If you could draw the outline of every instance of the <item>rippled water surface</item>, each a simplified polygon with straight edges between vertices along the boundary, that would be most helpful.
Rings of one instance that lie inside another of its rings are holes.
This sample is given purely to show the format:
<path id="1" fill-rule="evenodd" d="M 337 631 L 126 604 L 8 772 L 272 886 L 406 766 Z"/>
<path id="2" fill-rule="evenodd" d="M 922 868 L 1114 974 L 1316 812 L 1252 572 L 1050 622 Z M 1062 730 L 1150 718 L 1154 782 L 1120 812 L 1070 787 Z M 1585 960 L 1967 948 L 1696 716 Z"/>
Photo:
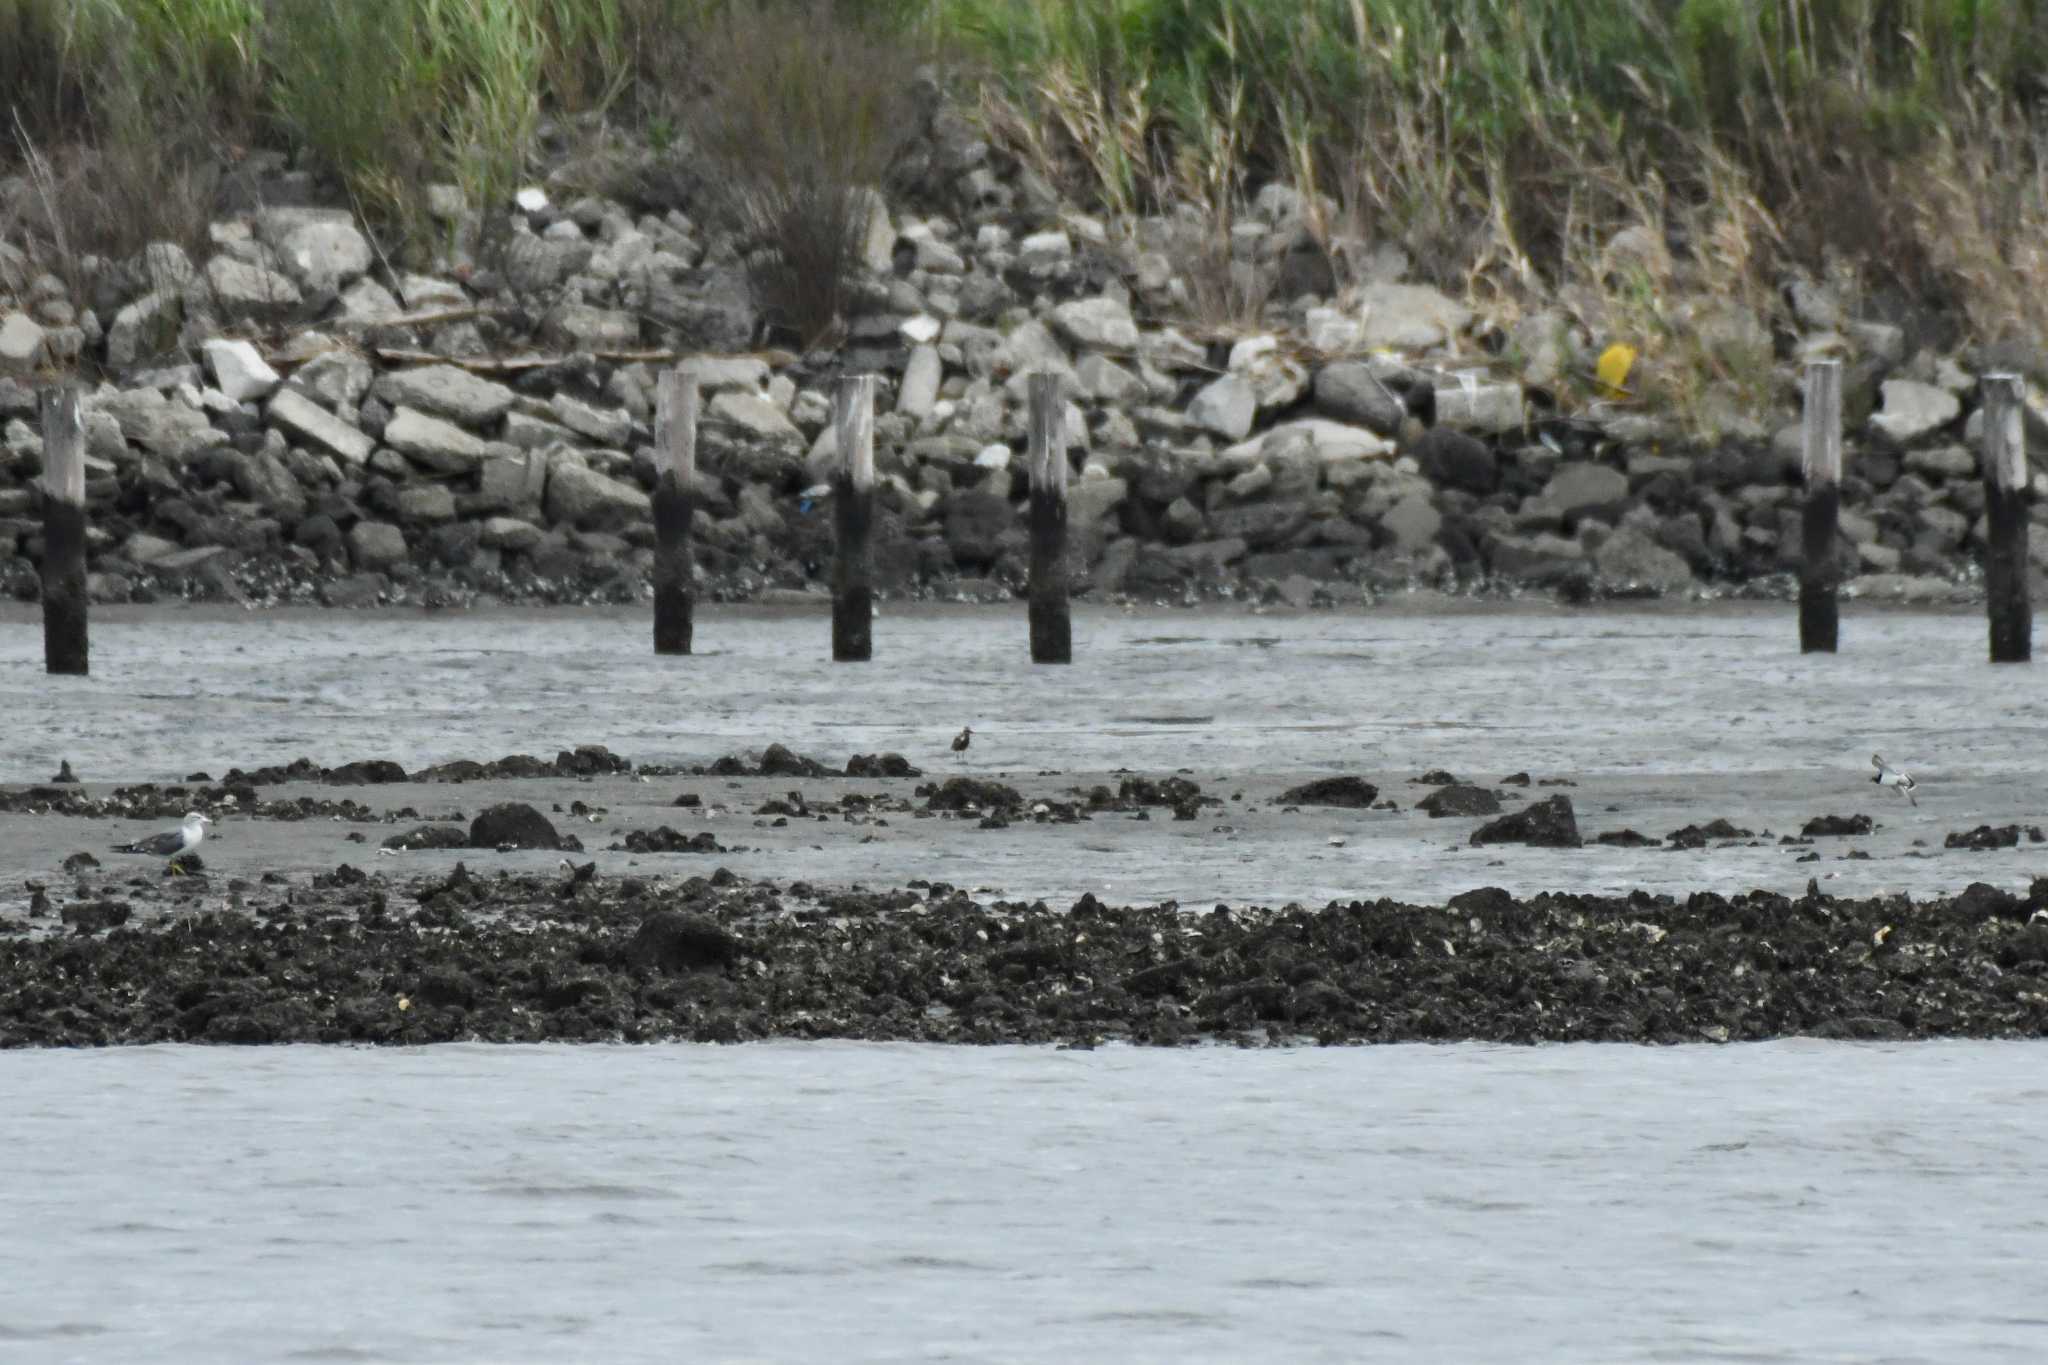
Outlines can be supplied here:
<path id="1" fill-rule="evenodd" d="M 655 658 L 645 613 L 619 610 L 437 614 L 109 612 L 94 620 L 92 678 L 51 683 L 42 674 L 40 629 L 18 610 L 0 623 L 0 775 L 41 778 L 63 756 L 95 779 L 161 779 L 307 756 L 326 764 L 379 755 L 407 765 L 601 742 L 638 761 L 694 762 L 777 739 L 837 763 L 853 752 L 937 753 L 961 723 L 978 730 L 978 760 L 1016 767 L 1307 770 L 1354 766 L 1624 773 L 1750 772 L 1865 764 L 1871 747 L 1888 743 L 1900 759 L 1959 773 L 2044 771 L 2048 713 L 2026 670 L 1987 666 L 1982 616 L 1850 610 L 1839 656 L 1800 656 L 1790 607 L 1748 606 L 1647 611 L 1554 609 L 1256 615 L 1240 609 L 1079 613 L 1074 667 L 1031 667 L 1019 608 L 892 608 L 876 623 L 874 663 L 833 666 L 821 611 L 722 608 L 701 614 L 695 657 Z"/>
<path id="2" fill-rule="evenodd" d="M 1792 1042 L 1731 1048 L 1442 1047 L 1171 1053 L 782 1044 L 728 1048 L 145 1049 L 0 1055 L 0 1358 L 10 1362 L 423 1361 L 2037 1361 L 2048 1356 L 2048 1313 L 2040 1293 L 2048 1207 L 2039 1142 L 2048 1096 L 2039 1046 L 1970 1043 L 1881 1046 Z"/>

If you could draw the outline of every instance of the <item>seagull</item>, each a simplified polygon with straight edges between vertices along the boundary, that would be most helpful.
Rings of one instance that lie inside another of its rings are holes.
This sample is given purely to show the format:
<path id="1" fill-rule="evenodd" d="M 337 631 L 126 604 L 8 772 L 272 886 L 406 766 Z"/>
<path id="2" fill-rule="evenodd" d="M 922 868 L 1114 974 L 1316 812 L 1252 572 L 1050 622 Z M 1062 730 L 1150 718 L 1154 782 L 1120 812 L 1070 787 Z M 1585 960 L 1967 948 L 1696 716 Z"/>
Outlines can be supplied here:
<path id="1" fill-rule="evenodd" d="M 971 744 L 972 731 L 970 727 L 963 727 L 962 731 L 951 741 L 951 750 L 964 762 L 964 756 Z"/>
<path id="2" fill-rule="evenodd" d="M 1912 775 L 1887 767 L 1879 755 L 1873 754 L 1872 762 L 1877 771 L 1871 780 L 1875 783 L 1892 789 L 1917 807 L 1917 798 L 1913 795 L 1917 785 Z"/>
<path id="3" fill-rule="evenodd" d="M 175 864 L 177 858 L 197 848 L 204 838 L 206 826 L 212 823 L 211 818 L 195 811 L 186 815 L 178 829 L 157 834 L 130 844 L 115 846 L 113 851 L 166 857 Z"/>

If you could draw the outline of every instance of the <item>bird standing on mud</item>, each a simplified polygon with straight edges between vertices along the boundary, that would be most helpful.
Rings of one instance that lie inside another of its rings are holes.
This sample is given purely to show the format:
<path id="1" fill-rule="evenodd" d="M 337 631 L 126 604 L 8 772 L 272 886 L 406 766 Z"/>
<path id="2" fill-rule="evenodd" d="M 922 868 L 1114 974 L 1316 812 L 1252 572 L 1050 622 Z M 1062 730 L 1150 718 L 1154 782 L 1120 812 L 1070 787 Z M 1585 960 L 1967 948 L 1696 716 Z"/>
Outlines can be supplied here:
<path id="1" fill-rule="evenodd" d="M 970 727 L 963 726 L 962 731 L 951 741 L 951 748 L 957 760 L 964 762 L 964 757 L 970 746 L 973 732 Z"/>
<path id="2" fill-rule="evenodd" d="M 210 817 L 196 812 L 186 814 L 178 829 L 161 833 L 128 844 L 113 846 L 116 852 L 141 854 L 166 857 L 172 870 L 177 868 L 179 858 L 197 848 L 205 837 L 206 827 L 212 823 Z"/>
<path id="3" fill-rule="evenodd" d="M 1879 755 L 1873 754 L 1871 763 L 1878 770 L 1871 780 L 1875 783 L 1891 789 L 1917 807 L 1917 798 L 1914 794 L 1917 784 L 1911 775 L 1888 767 Z"/>

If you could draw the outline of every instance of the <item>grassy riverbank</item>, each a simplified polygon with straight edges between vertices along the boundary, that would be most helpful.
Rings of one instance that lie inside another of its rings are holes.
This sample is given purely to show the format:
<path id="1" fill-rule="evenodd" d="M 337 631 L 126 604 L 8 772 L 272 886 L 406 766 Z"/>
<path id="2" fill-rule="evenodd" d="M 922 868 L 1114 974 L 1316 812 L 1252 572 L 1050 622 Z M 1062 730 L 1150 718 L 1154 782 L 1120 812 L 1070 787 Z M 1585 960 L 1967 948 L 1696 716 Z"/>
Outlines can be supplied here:
<path id="1" fill-rule="evenodd" d="M 1945 320 L 1946 340 L 2041 335 L 2048 200 L 2040 107 L 2048 18 L 2043 0 L 936 0 L 734 5 L 697 0 L 0 0 L 0 88 L 16 92 L 0 160 L 48 161 L 46 201 L 58 201 L 75 248 L 118 254 L 182 229 L 201 233 L 220 171 L 254 148 L 278 149 L 341 177 L 371 217 L 417 228 L 428 184 L 459 184 L 471 203 L 493 202 L 530 171 L 549 117 L 595 116 L 654 146 L 684 148 L 733 131 L 756 163 L 819 157 L 818 137 L 766 136 L 799 125 L 860 131 L 827 150 L 837 172 L 868 164 L 906 135 L 906 91 L 919 64 L 937 58 L 993 139 L 1111 219 L 1188 207 L 1219 232 L 1269 180 L 1312 191 L 1310 222 L 1325 242 L 1401 246 L 1418 276 L 1515 308 L 1561 299 L 1648 338 L 1693 327 L 1678 296 L 1732 298 L 1765 313 L 1788 268 Z M 1690 360 L 1724 368 L 1741 363 L 1707 348 Z"/>

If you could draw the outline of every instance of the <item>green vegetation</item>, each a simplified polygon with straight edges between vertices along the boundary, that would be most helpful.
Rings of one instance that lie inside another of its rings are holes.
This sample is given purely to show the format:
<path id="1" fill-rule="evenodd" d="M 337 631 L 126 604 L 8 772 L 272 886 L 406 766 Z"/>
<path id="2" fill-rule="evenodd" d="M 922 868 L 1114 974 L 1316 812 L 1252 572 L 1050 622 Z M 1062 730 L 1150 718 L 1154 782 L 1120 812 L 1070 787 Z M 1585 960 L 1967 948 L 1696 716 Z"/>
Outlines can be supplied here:
<path id="1" fill-rule="evenodd" d="M 2048 293 L 2029 246 L 2047 227 L 2048 0 L 890 0 L 747 3 L 730 0 L 0 0 L 0 89 L 10 92 L 14 150 L 47 152 L 60 181 L 71 149 L 197 183 L 249 147 L 279 148 L 339 176 L 370 214 L 414 226 L 427 182 L 460 183 L 474 203 L 495 202 L 528 167 L 543 115 L 604 113 L 617 124 L 757 172 L 735 202 L 754 229 L 781 242 L 806 214 L 833 219 L 784 261 L 800 273 L 843 250 L 850 208 L 843 187 L 878 176 L 875 159 L 895 146 L 898 85 L 913 61 L 941 54 L 963 84 L 982 71 L 980 110 L 994 136 L 1112 216 L 1192 204 L 1224 226 L 1258 185 L 1279 178 L 1312 193 L 1318 232 L 1403 242 L 1424 274 L 1472 293 L 1511 301 L 1582 284 L 1650 331 L 1675 330 L 1656 273 L 1614 272 L 1605 248 L 1626 227 L 1674 241 L 1694 291 L 1753 298 L 1786 263 L 1842 262 L 1997 331 Z M 119 246 L 119 213 L 106 213 L 94 248 Z"/>

